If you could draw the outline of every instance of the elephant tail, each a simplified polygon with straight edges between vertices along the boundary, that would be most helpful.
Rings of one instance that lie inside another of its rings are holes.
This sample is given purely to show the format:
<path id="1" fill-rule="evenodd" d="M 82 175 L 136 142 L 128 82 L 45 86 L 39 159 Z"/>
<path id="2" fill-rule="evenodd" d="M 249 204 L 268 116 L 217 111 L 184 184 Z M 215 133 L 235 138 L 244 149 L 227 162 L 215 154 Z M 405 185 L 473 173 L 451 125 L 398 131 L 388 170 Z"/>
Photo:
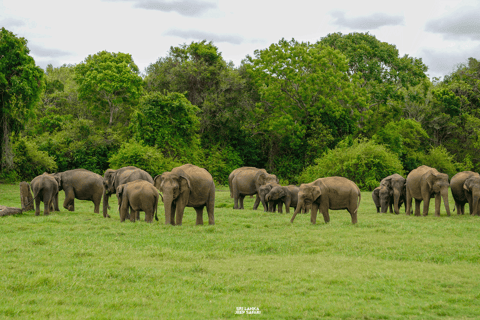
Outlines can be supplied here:
<path id="1" fill-rule="evenodd" d="M 158 212 L 158 203 L 159 197 L 157 197 L 155 201 L 155 209 L 154 207 L 155 211 L 154 209 L 155 215 L 155 220 L 158 221 L 157 210 Z"/>
<path id="2" fill-rule="evenodd" d="M 359 206 L 361 201 L 361 193 L 359 189 L 358 192 L 358 201 L 356 209 L 355 208 L 355 213 L 359 212 L 358 211 Z"/>

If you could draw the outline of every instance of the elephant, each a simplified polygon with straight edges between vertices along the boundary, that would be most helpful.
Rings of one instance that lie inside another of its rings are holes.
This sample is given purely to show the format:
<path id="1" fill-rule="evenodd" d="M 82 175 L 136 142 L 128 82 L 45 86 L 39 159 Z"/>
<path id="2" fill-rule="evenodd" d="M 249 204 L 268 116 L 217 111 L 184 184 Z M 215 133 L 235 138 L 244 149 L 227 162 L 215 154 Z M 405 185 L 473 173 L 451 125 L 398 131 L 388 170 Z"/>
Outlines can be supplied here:
<path id="1" fill-rule="evenodd" d="M 275 183 L 267 183 L 267 184 L 260 186 L 259 189 L 257 196 L 261 199 L 265 199 L 266 208 L 264 205 L 264 212 L 270 211 L 271 212 L 275 212 L 278 202 L 277 200 L 277 202 L 273 200 L 269 201 L 270 200 L 266 200 L 266 195 L 276 186 L 280 186 L 279 184 Z"/>
<path id="2" fill-rule="evenodd" d="M 451 190 L 455 203 L 458 216 L 459 215 L 464 213 L 464 208 L 466 203 L 468 202 L 471 215 L 479 213 L 478 201 L 480 196 L 480 183 L 480 174 L 470 171 L 465 171 L 458 173 L 451 178 L 450 185 Z"/>
<path id="3" fill-rule="evenodd" d="M 65 194 L 65 199 L 63 205 L 64 208 L 70 211 L 74 211 L 75 209 L 74 202 L 75 198 L 81 200 L 91 200 L 94 204 L 94 213 L 99 213 L 102 196 L 104 193 L 104 188 L 103 179 L 100 175 L 85 169 L 76 169 L 63 172 L 52 174 L 59 182 L 59 191 L 64 190 Z"/>
<path id="4" fill-rule="evenodd" d="M 376 207 L 377 211 L 378 214 L 380 211 L 381 206 L 380 201 L 380 187 L 376 187 L 373 191 L 372 194 L 372 198 Z"/>
<path id="5" fill-rule="evenodd" d="M 135 218 L 140 215 L 136 213 L 140 211 L 145 211 L 145 221 L 149 223 L 153 222 L 153 217 L 155 214 L 155 219 L 158 221 L 157 213 L 159 194 L 154 185 L 147 181 L 143 180 L 137 180 L 119 185 L 116 190 L 118 201 L 120 217 L 120 221 L 124 222 L 128 214 L 130 207 L 132 211 L 130 215 L 130 221 L 135 223 Z"/>
<path id="6" fill-rule="evenodd" d="M 22 211 L 27 211 L 34 210 L 34 204 L 33 197 L 31 191 L 30 185 L 26 182 L 22 181 L 19 186 L 20 186 L 20 191 L 21 203 Z"/>
<path id="7" fill-rule="evenodd" d="M 428 215 L 429 203 L 431 198 L 435 197 L 435 215 L 440 217 L 440 211 L 441 197 L 443 199 L 446 210 L 448 216 L 450 216 L 450 212 L 448 200 L 448 189 L 449 185 L 448 180 L 448 175 L 439 172 L 434 168 L 423 165 L 411 171 L 407 177 L 406 182 L 406 214 L 410 216 L 412 203 L 412 199 L 415 199 L 415 216 L 420 216 L 420 203 L 424 200 L 423 211 L 424 216 Z"/>
<path id="8" fill-rule="evenodd" d="M 305 207 L 311 205 L 311 223 L 315 225 L 317 216 L 318 209 L 323 215 L 325 223 L 330 222 L 329 209 L 336 210 L 346 209 L 351 215 L 352 224 L 357 224 L 357 214 L 361 199 L 361 195 L 360 190 L 354 182 L 346 178 L 336 176 L 330 177 L 320 178 L 310 183 L 301 185 L 299 189 L 298 198 L 298 204 L 291 220 L 292 224 L 297 214 Z"/>
<path id="9" fill-rule="evenodd" d="M 405 201 L 406 195 L 405 196 L 406 190 L 406 179 L 400 175 L 395 173 L 395 174 L 389 176 L 384 178 L 380 183 L 380 187 L 386 187 L 388 191 L 380 190 L 381 213 L 387 213 L 387 207 L 390 207 L 390 213 L 392 213 L 392 203 L 394 206 L 395 214 L 399 214 L 399 209 Z"/>
<path id="10" fill-rule="evenodd" d="M 259 169 L 255 167 L 242 167 L 236 169 L 231 172 L 228 178 L 229 187 L 230 191 L 230 198 L 233 198 L 233 187 L 232 182 L 236 174 L 241 171 L 246 170 L 262 170 L 265 172 L 267 171 L 264 169 Z"/>
<path id="11" fill-rule="evenodd" d="M 237 171 L 232 180 L 231 187 L 234 200 L 234 209 L 244 209 L 243 202 L 245 196 L 257 194 L 256 200 L 253 207 L 253 211 L 257 209 L 260 202 L 261 201 L 264 207 L 264 211 L 266 211 L 268 207 L 266 203 L 264 197 L 263 199 L 259 193 L 259 188 L 263 185 L 270 183 L 274 183 L 278 184 L 279 180 L 276 176 L 272 174 L 268 174 L 264 169 L 258 169 L 246 169 Z"/>
<path id="12" fill-rule="evenodd" d="M 127 166 L 117 170 L 107 169 L 104 174 L 103 185 L 104 183 L 103 204 L 103 217 L 110 217 L 107 212 L 108 207 L 109 209 L 108 201 L 110 196 L 116 193 L 116 189 L 119 185 L 127 183 L 132 181 L 139 180 L 144 180 L 150 182 L 153 186 L 153 180 L 149 173 L 143 170 L 133 166 Z M 139 216 L 136 216 L 137 220 L 139 219 Z"/>
<path id="13" fill-rule="evenodd" d="M 275 185 L 271 190 L 265 197 L 265 200 L 270 203 L 270 201 L 278 201 L 278 212 L 282 214 L 282 207 L 285 203 L 286 213 L 290 213 L 289 208 L 292 207 L 296 208 L 298 203 L 298 199 L 299 187 L 293 185 L 285 186 Z M 275 210 L 272 208 L 274 210 L 270 210 L 272 213 Z M 302 212 L 305 212 L 304 207 Z"/>
<path id="14" fill-rule="evenodd" d="M 43 201 L 44 203 L 44 215 L 49 215 L 52 210 L 58 209 L 58 199 L 59 183 L 52 175 L 47 173 L 43 173 L 43 174 L 36 177 L 32 180 L 30 184 L 33 191 L 33 198 L 35 202 L 35 214 L 37 217 L 40 213 L 40 202 Z M 57 208 L 54 207 L 56 203 Z"/>
<path id="15" fill-rule="evenodd" d="M 191 164 L 186 164 L 179 167 L 173 168 L 171 172 L 165 172 L 155 177 L 154 182 L 155 187 L 161 192 L 165 210 L 165 224 L 182 225 L 183 216 L 185 207 L 193 207 L 197 213 L 196 221 L 196 225 L 203 225 L 203 208 L 206 207 L 210 225 L 214 225 L 215 184 L 211 175 L 208 171 L 204 169 Z"/>

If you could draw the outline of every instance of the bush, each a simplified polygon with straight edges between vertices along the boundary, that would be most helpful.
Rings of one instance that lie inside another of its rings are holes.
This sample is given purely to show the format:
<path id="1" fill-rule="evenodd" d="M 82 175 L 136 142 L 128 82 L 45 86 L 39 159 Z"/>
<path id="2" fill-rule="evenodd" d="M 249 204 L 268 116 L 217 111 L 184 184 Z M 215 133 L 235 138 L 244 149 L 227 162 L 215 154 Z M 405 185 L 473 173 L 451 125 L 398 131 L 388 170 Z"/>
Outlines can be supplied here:
<path id="1" fill-rule="evenodd" d="M 123 143 L 117 153 L 110 157 L 109 161 L 111 169 L 118 169 L 127 166 L 135 166 L 148 172 L 153 177 L 166 171 L 171 171 L 173 168 L 181 165 L 181 163 L 175 162 L 173 159 L 164 157 L 161 151 L 153 147 L 145 146 L 141 143 L 134 141 Z"/>
<path id="2" fill-rule="evenodd" d="M 46 172 L 55 172 L 57 169 L 57 165 L 54 158 L 48 155 L 48 153 L 44 151 L 40 151 L 37 145 L 26 137 L 13 137 L 14 170 L 17 174 L 10 173 L 11 180 L 13 178 L 28 181 L 32 180 L 33 178 Z"/>
<path id="3" fill-rule="evenodd" d="M 239 155 L 233 148 L 229 146 L 225 148 L 221 148 L 218 146 L 216 146 L 207 151 L 204 151 L 205 155 L 205 160 L 201 161 L 201 163 L 196 164 L 197 166 L 204 167 L 212 176 L 216 184 L 228 185 L 228 176 L 233 170 L 243 166 L 243 162 Z"/>
<path id="4" fill-rule="evenodd" d="M 340 142 L 336 148 L 328 151 L 320 158 L 315 160 L 316 165 L 307 167 L 301 174 L 299 178 L 300 183 L 308 183 L 314 181 L 319 178 L 333 176 L 341 176 L 349 179 L 353 181 L 363 190 L 373 190 L 384 177 L 396 173 L 404 175 L 404 171 L 401 163 L 396 154 L 390 151 L 385 147 L 374 142 L 366 139 L 362 140 L 354 140 L 351 146 L 345 141 Z"/>
<path id="5" fill-rule="evenodd" d="M 423 164 L 436 169 L 440 172 L 448 174 L 451 179 L 456 173 L 463 171 L 471 170 L 471 161 L 467 157 L 465 164 L 455 162 L 453 155 L 449 154 L 445 147 L 441 146 L 437 146 L 430 149 L 428 154 L 421 156 L 422 165 Z"/>

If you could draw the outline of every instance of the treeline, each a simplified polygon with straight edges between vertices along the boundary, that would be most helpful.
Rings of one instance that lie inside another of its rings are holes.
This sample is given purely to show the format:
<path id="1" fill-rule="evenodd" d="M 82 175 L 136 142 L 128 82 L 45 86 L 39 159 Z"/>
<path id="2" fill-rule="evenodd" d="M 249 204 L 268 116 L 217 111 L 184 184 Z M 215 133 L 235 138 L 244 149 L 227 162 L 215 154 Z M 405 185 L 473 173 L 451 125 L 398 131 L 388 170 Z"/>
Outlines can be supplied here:
<path id="1" fill-rule="evenodd" d="M 406 55 L 401 57 L 394 45 L 380 41 L 368 33 L 330 34 L 313 43 L 282 40 L 245 58 L 239 66 L 226 62 L 213 42 L 203 41 L 172 47 L 166 56 L 149 65 L 143 75 L 129 54 L 101 51 L 76 64 L 40 69 L 29 55 L 27 41 L 2 28 L 0 33 L 1 165 L 0 181 L 29 180 L 40 173 L 82 168 L 101 174 L 108 168 L 136 165 L 154 175 L 185 163 L 190 163 L 206 168 L 218 183 L 226 184 L 230 171 L 241 166 L 255 166 L 276 174 L 283 183 L 310 182 L 321 176 L 341 175 L 354 181 L 364 190 L 375 188 L 382 178 L 394 173 L 405 174 L 424 163 L 452 176 L 459 171 L 470 170 L 479 171 L 480 125 L 479 99 L 480 63 L 472 58 L 442 79 L 429 80 L 422 60 Z"/>

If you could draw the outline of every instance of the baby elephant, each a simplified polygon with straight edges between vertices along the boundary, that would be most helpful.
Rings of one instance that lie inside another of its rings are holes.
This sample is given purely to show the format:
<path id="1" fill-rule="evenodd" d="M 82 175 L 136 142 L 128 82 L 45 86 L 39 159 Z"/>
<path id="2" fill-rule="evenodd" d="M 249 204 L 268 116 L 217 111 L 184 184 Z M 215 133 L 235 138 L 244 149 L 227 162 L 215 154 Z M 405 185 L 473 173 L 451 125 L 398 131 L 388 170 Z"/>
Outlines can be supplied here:
<path id="1" fill-rule="evenodd" d="M 298 201 L 298 196 L 299 188 L 293 185 L 283 186 L 277 185 L 272 188 L 270 192 L 266 195 L 265 199 L 270 203 L 271 201 L 278 202 L 278 212 L 282 214 L 282 207 L 285 203 L 286 213 L 290 213 L 288 208 L 292 207 L 296 208 Z M 273 210 L 270 211 L 273 212 Z"/>
<path id="2" fill-rule="evenodd" d="M 119 185 L 116 190 L 116 194 L 118 199 L 120 218 L 121 222 L 124 222 L 128 214 L 129 208 L 131 208 L 130 221 L 134 223 L 137 216 L 138 218 L 138 211 L 145 211 L 145 221 L 151 223 L 153 220 L 153 216 L 155 213 L 155 218 L 158 222 L 157 210 L 159 195 L 158 190 L 150 182 L 143 180 L 136 180 L 134 181 Z"/>

